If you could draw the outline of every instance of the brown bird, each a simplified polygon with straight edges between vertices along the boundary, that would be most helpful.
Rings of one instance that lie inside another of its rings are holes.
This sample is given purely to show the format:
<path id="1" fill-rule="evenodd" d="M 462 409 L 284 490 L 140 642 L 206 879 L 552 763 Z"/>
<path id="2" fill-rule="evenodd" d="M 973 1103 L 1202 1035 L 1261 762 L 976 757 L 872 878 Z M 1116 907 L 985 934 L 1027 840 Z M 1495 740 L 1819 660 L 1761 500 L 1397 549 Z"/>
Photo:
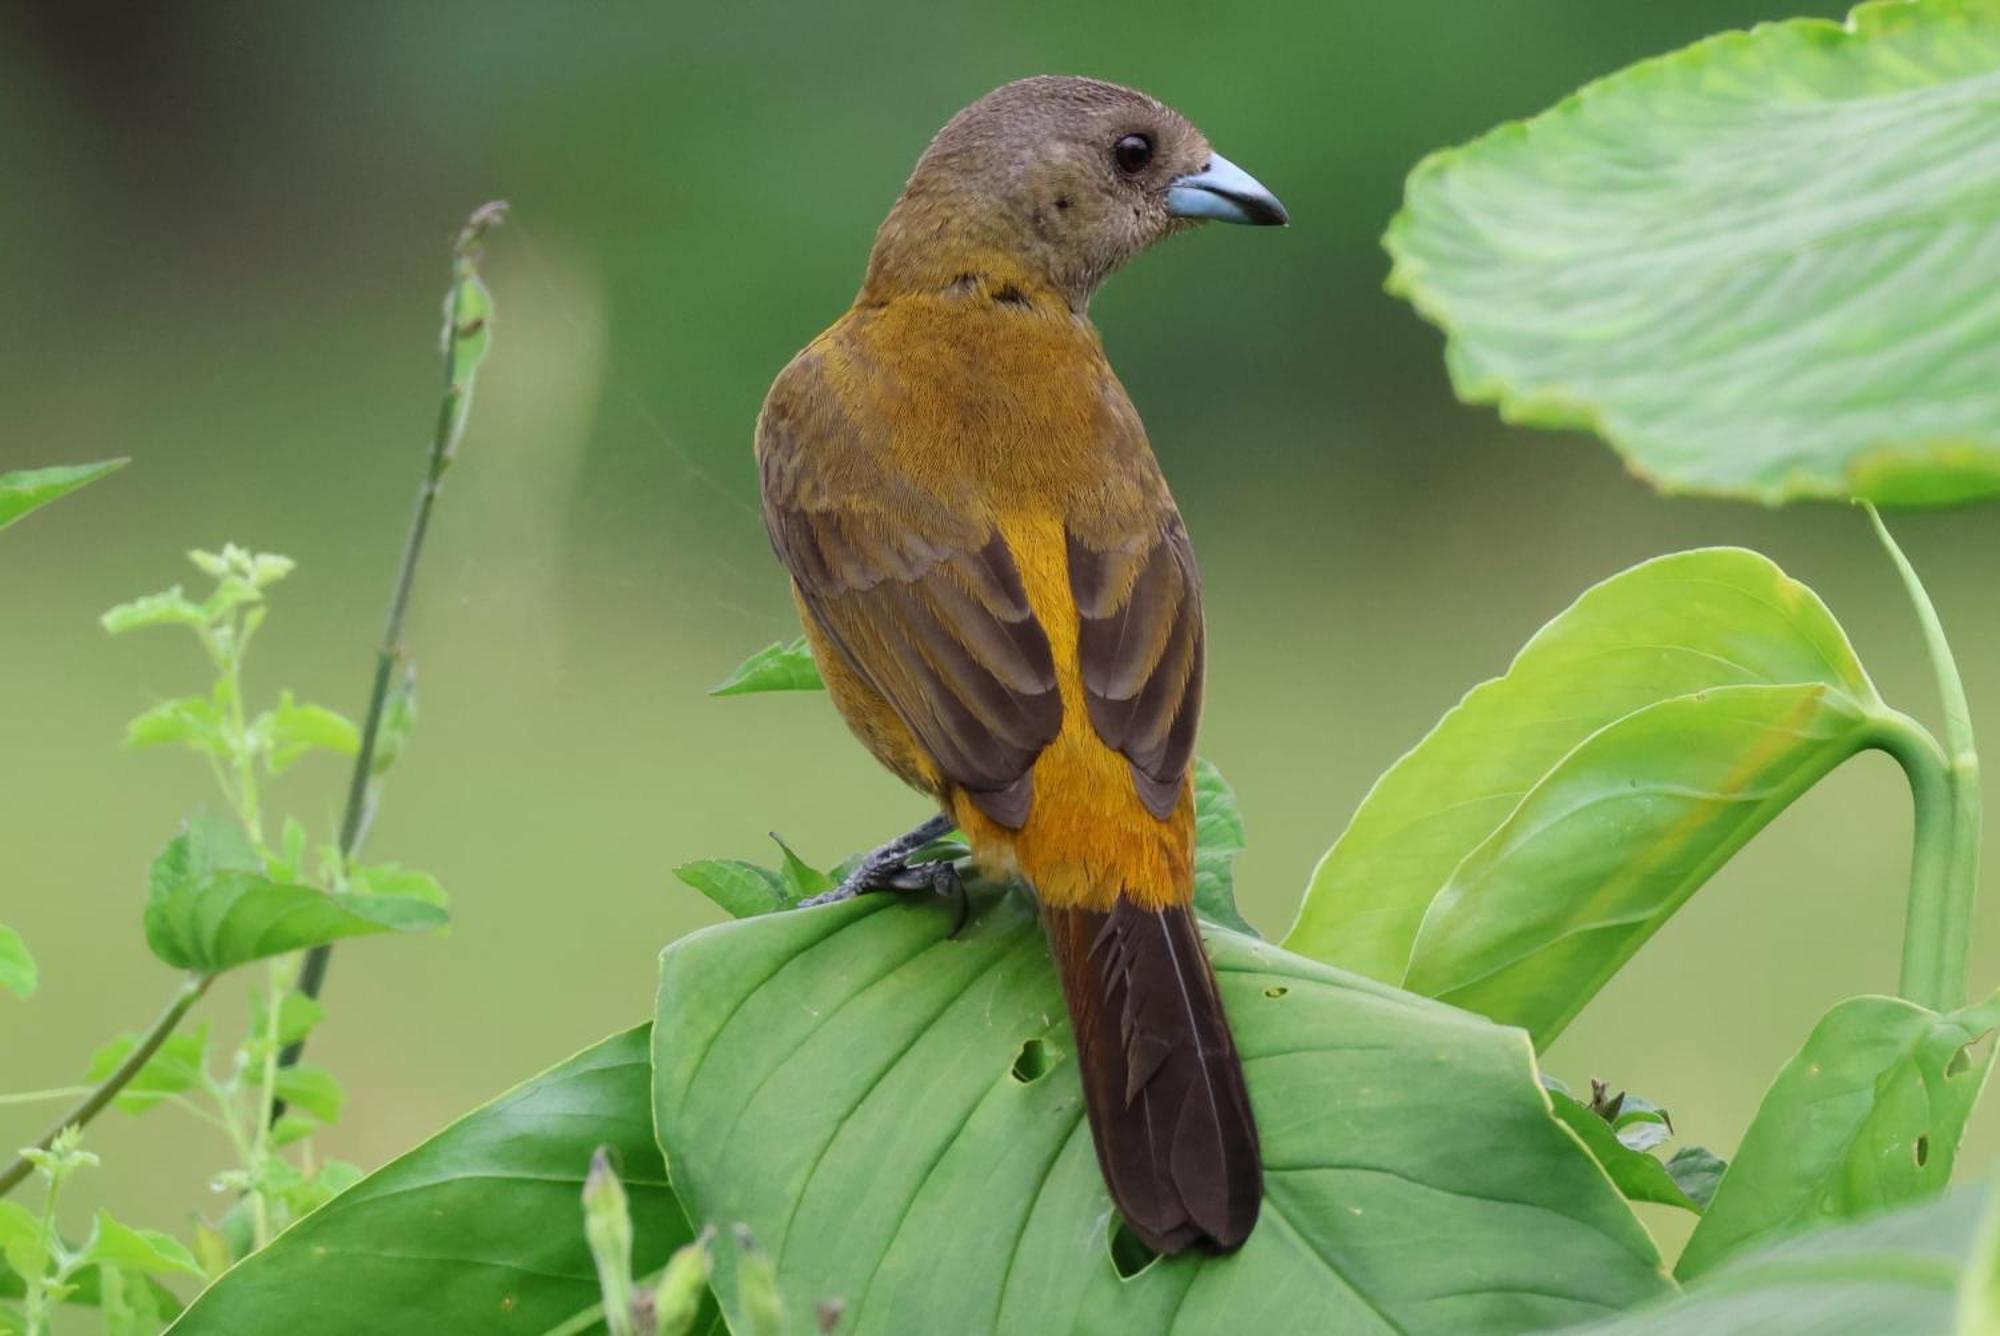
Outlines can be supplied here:
<path id="1" fill-rule="evenodd" d="M 1071 1019 L 1086 1102 L 1104 1180 L 1131 1230 L 1158 1252 L 1234 1249 L 1250 1234 L 1261 1203 L 1260 1147 L 1242 1071 L 1192 911 L 1193 753 L 1203 685 L 1204 633 L 1195 555 L 1139 420 L 1086 313 L 1093 291 L 1127 259 L 1201 219 L 1283 225 L 1283 206 L 1170 107 L 1129 88 L 1077 77 L 1038 77 L 1005 85 L 958 113 L 930 143 L 880 230 L 855 304 L 780 373 L 761 411 L 756 440 L 766 522 L 830 693 L 851 729 L 885 766 L 939 803 L 943 814 L 874 853 L 829 900 L 872 889 L 950 885 L 948 864 L 909 865 L 908 855 L 957 825 L 983 871 L 1022 878 L 1034 891 Z"/>

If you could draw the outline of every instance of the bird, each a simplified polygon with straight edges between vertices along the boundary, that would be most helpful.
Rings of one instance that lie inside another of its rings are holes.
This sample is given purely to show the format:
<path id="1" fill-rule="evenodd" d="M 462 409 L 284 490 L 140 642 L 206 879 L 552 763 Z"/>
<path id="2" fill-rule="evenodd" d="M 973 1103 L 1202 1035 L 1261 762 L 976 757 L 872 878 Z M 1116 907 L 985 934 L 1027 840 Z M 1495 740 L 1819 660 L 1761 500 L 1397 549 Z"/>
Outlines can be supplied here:
<path id="1" fill-rule="evenodd" d="M 1007 83 L 966 106 L 931 139 L 877 233 L 855 302 L 777 375 L 757 419 L 755 447 L 765 524 L 831 699 L 854 735 L 891 772 L 938 803 L 938 815 L 865 857 L 827 901 L 874 890 L 955 887 L 951 864 L 912 857 L 956 827 L 982 874 L 1024 881 L 1033 894 L 1071 1023 L 1085 1106 L 1104 1182 L 1128 1229 L 1158 1254 L 1230 1252 L 1251 1235 L 1263 1196 L 1259 1139 L 1243 1070 L 1193 912 L 1193 757 L 1206 661 L 1200 578 L 1190 540 L 1134 405 L 1112 369 L 1088 311 L 1092 295 L 1115 270 L 1157 242 L 1207 221 L 1283 226 L 1284 206 L 1171 106 L 1135 89 L 1084 77 L 1040 76 Z"/>

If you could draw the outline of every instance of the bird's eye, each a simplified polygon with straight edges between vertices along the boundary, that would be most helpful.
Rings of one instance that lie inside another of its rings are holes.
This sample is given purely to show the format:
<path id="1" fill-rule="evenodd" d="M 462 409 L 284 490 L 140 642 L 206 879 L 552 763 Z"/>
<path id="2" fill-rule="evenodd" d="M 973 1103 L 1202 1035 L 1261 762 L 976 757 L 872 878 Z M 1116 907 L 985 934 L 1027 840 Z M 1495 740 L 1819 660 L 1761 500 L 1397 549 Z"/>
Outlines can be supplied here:
<path id="1" fill-rule="evenodd" d="M 1117 167 L 1127 175 L 1136 175 L 1151 162 L 1155 149 L 1151 138 L 1142 134 L 1128 134 L 1119 139 L 1113 147 L 1112 154 Z"/>

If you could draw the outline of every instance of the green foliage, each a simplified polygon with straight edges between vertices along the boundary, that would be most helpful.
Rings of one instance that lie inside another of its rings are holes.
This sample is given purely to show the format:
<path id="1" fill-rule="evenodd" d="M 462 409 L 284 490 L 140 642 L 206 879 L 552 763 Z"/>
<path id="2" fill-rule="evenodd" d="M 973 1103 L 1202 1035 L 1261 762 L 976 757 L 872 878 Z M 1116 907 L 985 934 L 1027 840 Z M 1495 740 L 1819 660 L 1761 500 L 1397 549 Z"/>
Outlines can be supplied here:
<path id="1" fill-rule="evenodd" d="M 1677 1173 L 1673 1161 L 1662 1162 L 1653 1152 L 1672 1132 L 1663 1112 L 1653 1108 L 1601 1107 L 1596 1100 L 1586 1104 L 1551 1077 L 1542 1077 L 1556 1117 L 1577 1134 L 1626 1198 L 1676 1207 L 1700 1214 L 1714 1191 L 1712 1170 L 1721 1163 L 1701 1147 L 1686 1147 L 1675 1153 L 1681 1170 Z M 1614 1103 L 1622 1107 L 1633 1102 L 1622 1095 Z"/>
<path id="2" fill-rule="evenodd" d="M 1574 1336 L 1747 1336 L 1977 1336 L 1994 1330 L 1993 1284 L 2000 1267 L 2000 1200 L 1989 1183 L 1843 1227 L 1827 1228 L 1736 1259 L 1703 1278 L 1678 1299 L 1580 1330 Z"/>
<path id="3" fill-rule="evenodd" d="M 577 1220 L 577 1203 L 594 1147 L 606 1146 L 621 1178 L 633 1228 L 632 1266 L 649 1276 L 691 1239 L 652 1137 L 647 1026 L 606 1039 L 475 1111 L 358 1183 L 289 1230 L 200 1296 L 175 1328 L 176 1336 L 281 1331 L 294 1336 L 421 1330 L 428 1336 L 475 1336 L 502 1329 L 541 1333 L 596 1310 L 600 1293 L 594 1263 Z"/>
<path id="4" fill-rule="evenodd" d="M 1691 1238 L 1676 1268 L 1683 1280 L 1703 1275 L 1734 1253 L 1819 1225 L 1938 1195 L 1950 1184 L 1959 1141 L 1992 1065 L 1992 1033 L 2000 1023 L 2000 994 L 1945 1017 L 1896 998 L 1858 997 L 1842 1001 L 1826 1015 L 1768 1092 L 1715 1196 L 1713 1206 Z"/>
<path id="5" fill-rule="evenodd" d="M 33 511 L 123 467 L 130 460 L 121 458 L 86 465 L 53 467 L 0 473 L 0 529 L 4 529 Z"/>
<path id="6" fill-rule="evenodd" d="M 1929 504 L 2000 492 L 2000 254 L 1990 242 L 2000 215 L 2000 143 L 1991 132 L 1991 83 L 2000 70 L 2000 5 L 1991 0 L 1862 4 L 1845 25 L 1809 18 L 1720 35 L 1600 80 L 1528 122 L 1504 125 L 1468 145 L 1432 155 L 1416 168 L 1385 242 L 1395 262 L 1389 286 L 1448 333 L 1447 364 L 1462 399 L 1496 404 L 1508 421 L 1596 430 L 1656 487 L 1777 502 L 1804 496 Z"/>
<path id="7" fill-rule="evenodd" d="M 979 892 L 966 931 L 949 940 L 950 914 L 879 898 L 721 925 L 672 944 L 665 953 L 655 1035 L 656 1124 L 679 1190 L 693 1219 L 748 1224 L 773 1260 L 786 1312 L 811 1313 L 826 1299 L 845 1303 L 845 1330 L 1182 1330 L 1283 1328 L 1308 1311 L 1326 1329 L 1521 1330 L 1604 1314 L 1667 1288 L 1650 1243 L 1576 1140 L 1551 1117 L 1520 1035 L 1218 928 L 1207 934 L 1259 1113 L 1268 1175 L 1264 1222 L 1237 1257 L 1163 1259 L 1122 1281 L 1112 1262 L 1112 1228 L 1069 1056 L 1068 1028 L 1032 909 L 1022 897 Z M 736 1295 L 737 1259 L 718 1254 L 716 1290 L 739 1330 L 746 1315 Z M 1016 1059 L 1032 1043 L 1054 1060 L 1019 1075 Z"/>
<path id="8" fill-rule="evenodd" d="M 1720 547 L 1646 561 L 1596 586 L 1536 634 L 1503 676 L 1478 686 L 1377 783 L 1317 871 L 1285 946 L 1527 1028 L 1545 1045 L 1633 953 L 1730 855 L 1821 776 L 1870 740 L 1885 710 L 1835 620 L 1815 595 L 1757 553 Z"/>
<path id="9" fill-rule="evenodd" d="M 1197 758 L 1194 769 L 1196 824 L 1196 849 L 1193 892 L 1196 909 L 1206 920 L 1254 937 L 1256 931 L 1241 915 L 1234 896 L 1234 859 L 1246 846 L 1244 823 L 1234 791 L 1217 768 L 1205 758 Z"/>
<path id="10" fill-rule="evenodd" d="M 0 987 L 13 992 L 24 1001 L 32 996 L 38 985 L 38 972 L 36 964 L 24 941 L 15 929 L 0 923 Z"/>
<path id="11" fill-rule="evenodd" d="M 804 636 L 789 642 L 775 643 L 753 654 L 741 664 L 723 681 L 709 691 L 711 696 L 727 696 L 782 691 L 811 691 L 824 689 L 824 685 Z"/>

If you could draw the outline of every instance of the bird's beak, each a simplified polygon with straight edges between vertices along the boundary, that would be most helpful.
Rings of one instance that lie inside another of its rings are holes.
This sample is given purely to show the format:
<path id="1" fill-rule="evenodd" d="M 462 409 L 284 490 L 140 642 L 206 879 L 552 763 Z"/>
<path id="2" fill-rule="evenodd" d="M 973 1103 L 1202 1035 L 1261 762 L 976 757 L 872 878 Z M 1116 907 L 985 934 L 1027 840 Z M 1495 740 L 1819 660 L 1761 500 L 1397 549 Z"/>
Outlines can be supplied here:
<path id="1" fill-rule="evenodd" d="M 1172 179 L 1167 192 L 1167 212 L 1174 217 L 1217 220 L 1248 225 L 1287 225 L 1289 216 L 1280 201 L 1256 179 L 1219 154 L 1213 154 L 1204 170 Z"/>

